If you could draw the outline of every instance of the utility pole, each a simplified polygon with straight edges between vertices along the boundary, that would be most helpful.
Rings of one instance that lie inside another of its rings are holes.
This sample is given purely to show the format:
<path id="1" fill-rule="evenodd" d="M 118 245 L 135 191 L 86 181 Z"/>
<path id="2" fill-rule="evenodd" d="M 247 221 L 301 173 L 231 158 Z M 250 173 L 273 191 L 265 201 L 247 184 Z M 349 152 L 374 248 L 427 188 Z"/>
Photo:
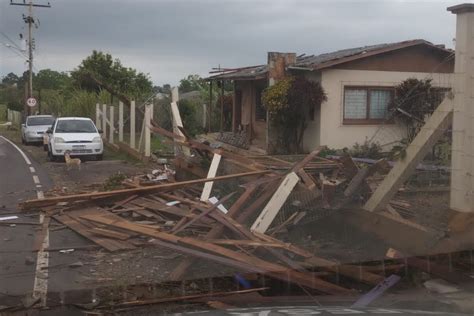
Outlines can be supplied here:
<path id="1" fill-rule="evenodd" d="M 49 1 L 47 5 L 38 4 L 34 4 L 32 0 L 30 0 L 27 4 L 25 0 L 23 0 L 23 3 L 14 2 L 11 0 L 11 5 L 24 6 L 28 6 L 28 16 L 23 15 L 24 22 L 28 24 L 28 48 L 29 52 L 28 56 L 29 71 L 28 90 L 28 94 L 26 99 L 33 97 L 33 54 L 34 44 L 33 31 L 32 29 L 35 24 L 35 19 L 33 15 L 33 7 L 47 8 L 51 8 Z M 31 107 L 27 106 L 27 112 L 29 116 L 31 113 Z"/>

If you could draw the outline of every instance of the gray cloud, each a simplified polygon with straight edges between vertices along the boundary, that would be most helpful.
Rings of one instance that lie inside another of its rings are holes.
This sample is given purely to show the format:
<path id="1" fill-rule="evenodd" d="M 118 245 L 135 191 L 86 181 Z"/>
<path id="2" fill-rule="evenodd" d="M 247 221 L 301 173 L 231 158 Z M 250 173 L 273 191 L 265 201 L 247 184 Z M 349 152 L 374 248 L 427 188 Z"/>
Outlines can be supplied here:
<path id="1" fill-rule="evenodd" d="M 344 48 L 418 38 L 451 46 L 455 31 L 455 16 L 446 11 L 446 7 L 457 3 L 452 1 L 384 1 L 380 0 L 364 1 L 294 1 L 270 0 L 266 1 L 202 0 L 197 1 L 155 0 L 50 0 L 52 9 L 36 9 L 35 13 L 42 24 L 35 34 L 37 40 L 36 63 L 37 69 L 48 68 L 60 70 L 71 70 L 94 49 L 105 51 L 120 59 L 124 64 L 150 74 L 155 84 L 176 83 L 187 74 L 196 73 L 205 76 L 211 68 L 219 65 L 229 67 L 266 63 L 266 51 L 290 51 L 300 53 L 321 53 Z M 17 40 L 20 32 L 27 32 L 20 16 L 26 8 L 12 6 L 3 0 L 0 4 L 0 30 Z M 12 71 L 20 73 L 25 69 L 25 62 L 1 44 L 0 53 L 0 76 Z M 0 34 L 0 43 L 8 42 Z M 47 0 L 35 0 L 44 4 Z"/>

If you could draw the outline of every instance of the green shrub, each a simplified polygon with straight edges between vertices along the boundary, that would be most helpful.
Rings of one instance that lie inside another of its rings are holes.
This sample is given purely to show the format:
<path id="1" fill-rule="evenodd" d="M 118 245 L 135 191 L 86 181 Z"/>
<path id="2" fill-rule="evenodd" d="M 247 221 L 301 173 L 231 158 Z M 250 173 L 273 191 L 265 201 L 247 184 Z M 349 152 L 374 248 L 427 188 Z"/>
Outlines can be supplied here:
<path id="1" fill-rule="evenodd" d="M 382 150 L 381 146 L 376 142 L 370 142 L 366 139 L 363 144 L 355 143 L 355 145 L 349 150 L 349 154 L 353 157 L 362 158 L 376 159 L 379 159 L 383 157 Z"/>

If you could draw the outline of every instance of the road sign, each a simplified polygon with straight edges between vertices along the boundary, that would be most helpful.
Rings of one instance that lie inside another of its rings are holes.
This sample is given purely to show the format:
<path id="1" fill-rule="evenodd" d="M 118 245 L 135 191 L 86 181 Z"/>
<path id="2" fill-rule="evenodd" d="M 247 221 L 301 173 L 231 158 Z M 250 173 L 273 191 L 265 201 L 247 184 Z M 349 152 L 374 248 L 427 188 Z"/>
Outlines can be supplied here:
<path id="1" fill-rule="evenodd" d="M 37 102 L 35 98 L 31 97 L 27 99 L 27 104 L 29 107 L 33 107 L 36 106 Z"/>

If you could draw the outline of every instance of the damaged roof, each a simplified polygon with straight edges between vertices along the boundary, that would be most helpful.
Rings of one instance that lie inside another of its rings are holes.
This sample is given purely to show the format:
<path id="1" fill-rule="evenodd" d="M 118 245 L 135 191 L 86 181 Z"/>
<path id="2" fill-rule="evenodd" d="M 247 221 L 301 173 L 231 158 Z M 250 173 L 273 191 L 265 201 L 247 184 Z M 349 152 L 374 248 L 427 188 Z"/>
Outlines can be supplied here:
<path id="1" fill-rule="evenodd" d="M 296 63 L 288 67 L 290 68 L 304 70 L 315 70 L 327 68 L 339 64 L 351 61 L 408 47 L 419 45 L 426 45 L 450 54 L 454 51 L 444 48 L 444 45 L 435 45 L 427 40 L 419 39 L 406 41 L 393 43 L 387 43 L 375 45 L 346 49 L 318 55 L 312 55 L 306 56 L 305 54 L 297 56 Z M 222 79 L 237 80 L 246 80 L 265 79 L 268 71 L 267 65 L 254 66 L 227 70 L 221 73 L 207 78 L 210 80 Z"/>

